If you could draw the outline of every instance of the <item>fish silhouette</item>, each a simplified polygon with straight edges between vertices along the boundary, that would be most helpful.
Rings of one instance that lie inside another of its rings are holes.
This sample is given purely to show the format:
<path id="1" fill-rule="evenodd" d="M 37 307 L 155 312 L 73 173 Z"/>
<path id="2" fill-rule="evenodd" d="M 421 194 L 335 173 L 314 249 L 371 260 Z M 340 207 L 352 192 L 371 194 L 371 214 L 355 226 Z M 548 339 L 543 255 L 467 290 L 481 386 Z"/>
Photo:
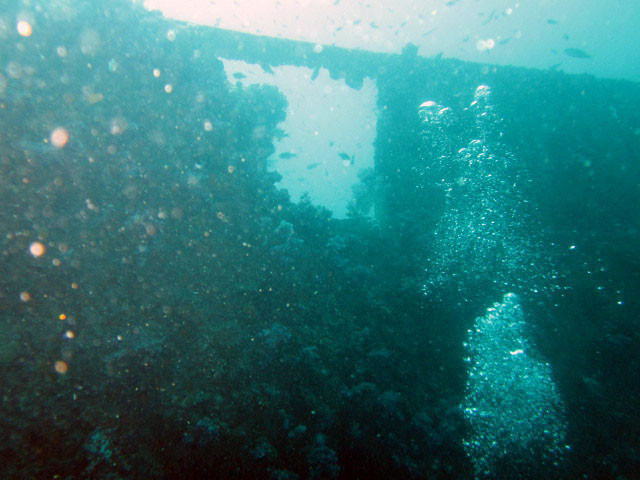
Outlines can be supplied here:
<path id="1" fill-rule="evenodd" d="M 581 59 L 585 59 L 592 58 L 592 56 L 587 53 L 583 50 L 576 48 L 569 48 L 564 50 L 564 53 L 569 56 L 575 58 Z"/>

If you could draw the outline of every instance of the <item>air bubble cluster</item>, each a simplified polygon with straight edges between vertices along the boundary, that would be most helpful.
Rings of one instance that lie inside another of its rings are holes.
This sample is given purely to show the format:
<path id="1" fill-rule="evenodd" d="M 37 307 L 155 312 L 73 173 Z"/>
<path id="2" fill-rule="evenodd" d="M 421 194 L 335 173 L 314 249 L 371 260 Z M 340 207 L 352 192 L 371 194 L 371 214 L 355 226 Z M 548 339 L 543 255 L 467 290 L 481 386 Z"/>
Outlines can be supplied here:
<path id="1" fill-rule="evenodd" d="M 538 225 L 533 216 L 533 208 L 522 193 L 527 176 L 522 164 L 501 141 L 501 121 L 491 101 L 491 88 L 482 84 L 475 91 L 473 101 L 460 117 L 471 117 L 469 129 L 465 129 L 466 140 L 461 140 L 459 134 L 452 131 L 452 124 L 465 121 L 449 109 L 433 101 L 424 102 L 419 108 L 424 140 L 430 153 L 420 180 L 427 178 L 443 192 L 445 203 L 443 213 L 434 227 L 426 268 L 425 294 L 437 296 L 439 291 L 454 291 L 466 298 L 476 292 L 543 291 L 554 275 L 541 242 Z"/>
<path id="2" fill-rule="evenodd" d="M 475 89 L 473 101 L 464 113 L 471 117 L 468 141 L 459 145 L 460 136 L 452 132 L 450 119 L 456 118 L 450 110 L 432 101 L 423 103 L 419 111 L 423 127 L 423 138 L 431 149 L 422 179 L 427 177 L 443 191 L 444 209 L 434 227 L 426 269 L 427 279 L 424 288 L 426 294 L 439 296 L 450 291 L 453 298 L 486 302 L 487 297 L 512 291 L 535 294 L 551 287 L 556 276 L 549 264 L 532 208 L 525 195 L 523 185 L 526 180 L 526 172 L 518 160 L 501 141 L 501 121 L 491 101 L 491 89 L 484 84 Z M 518 296 L 508 292 L 501 301 L 488 309 L 485 316 L 477 318 L 467 340 L 469 370 L 465 396 L 461 406 L 470 429 L 462 444 L 473 465 L 475 478 L 548 478 L 558 472 L 566 448 L 566 423 L 563 403 L 553 379 L 550 365 L 536 359 L 524 334 L 524 317 Z"/>
<path id="3" fill-rule="evenodd" d="M 469 434 L 462 444 L 473 464 L 476 478 L 494 477 L 517 478 L 533 478 L 542 473 L 548 478 L 557 472 L 569 447 L 566 443 L 566 422 L 563 401 L 552 378 L 550 365 L 539 360 L 531 352 L 531 347 L 524 334 L 525 323 L 523 311 L 517 295 L 510 293 L 503 296 L 502 303 L 497 303 L 487 310 L 485 316 L 476 319 L 473 329 L 468 331 L 467 345 L 470 365 L 462 411 L 471 428 Z"/>

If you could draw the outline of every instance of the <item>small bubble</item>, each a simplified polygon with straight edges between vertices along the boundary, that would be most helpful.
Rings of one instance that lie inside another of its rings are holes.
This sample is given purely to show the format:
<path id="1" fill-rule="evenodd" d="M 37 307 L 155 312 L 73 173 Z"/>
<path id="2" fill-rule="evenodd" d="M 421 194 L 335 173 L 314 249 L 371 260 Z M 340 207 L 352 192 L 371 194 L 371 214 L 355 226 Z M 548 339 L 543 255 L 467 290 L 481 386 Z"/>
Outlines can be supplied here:
<path id="1" fill-rule="evenodd" d="M 61 127 L 56 127 L 52 132 L 50 136 L 50 140 L 53 146 L 59 148 L 63 148 L 67 143 L 69 139 L 69 132 L 65 128 Z"/>
<path id="2" fill-rule="evenodd" d="M 167 93 L 171 93 L 173 90 L 173 88 L 171 84 L 166 84 L 164 87 L 164 91 Z"/>
<path id="3" fill-rule="evenodd" d="M 153 70 L 153 76 L 157 78 L 160 77 L 161 73 L 159 69 L 157 68 Z"/>
<path id="4" fill-rule="evenodd" d="M 179 219 L 183 218 L 184 213 L 182 209 L 178 207 L 174 207 L 171 211 L 171 217 L 175 219 Z"/>
<path id="5" fill-rule="evenodd" d="M 46 247 L 40 242 L 33 242 L 30 246 L 29 250 L 32 255 L 37 258 L 38 257 L 42 256 L 46 251 Z"/>
<path id="6" fill-rule="evenodd" d="M 54 367 L 55 371 L 60 374 L 66 374 L 68 370 L 68 365 L 65 361 L 59 360 L 55 362 Z"/>
<path id="7" fill-rule="evenodd" d="M 113 135 L 118 135 L 124 133 L 128 126 L 128 122 L 122 117 L 117 117 L 112 119 L 110 125 L 110 133 Z"/>
<path id="8" fill-rule="evenodd" d="M 175 30 L 171 29 L 167 32 L 167 39 L 170 41 L 174 41 L 176 38 L 176 34 Z"/>
<path id="9" fill-rule="evenodd" d="M 204 130 L 207 131 L 212 131 L 213 129 L 213 125 L 211 121 L 207 120 L 205 120 L 204 123 Z"/>
<path id="10" fill-rule="evenodd" d="M 318 54 L 322 52 L 323 50 L 323 46 L 319 44 L 316 44 L 313 48 L 314 53 Z"/>
<path id="11" fill-rule="evenodd" d="M 108 68 L 110 72 L 115 72 L 118 70 L 119 66 L 118 62 L 113 58 L 108 62 Z"/>
<path id="12" fill-rule="evenodd" d="M 12 78 L 17 79 L 21 78 L 23 71 L 22 66 L 18 63 L 14 61 L 10 61 L 7 65 L 6 69 L 6 73 Z"/>
<path id="13" fill-rule="evenodd" d="M 59 46 L 56 48 L 56 52 L 59 57 L 63 58 L 67 56 L 68 52 L 67 48 L 63 46 Z"/>
<path id="14" fill-rule="evenodd" d="M 21 301 L 24 302 L 29 302 L 27 301 L 31 300 L 31 296 L 29 292 L 25 291 L 22 292 L 21 291 L 19 296 Z"/>
<path id="15" fill-rule="evenodd" d="M 96 104 L 104 100 L 104 95 L 105 94 L 92 92 L 85 95 L 85 98 L 88 103 L 92 105 Z"/>
<path id="16" fill-rule="evenodd" d="M 80 35 L 79 42 L 80 40 L 80 49 L 83 54 L 88 55 L 95 55 L 97 52 L 102 42 L 100 35 L 96 30 L 90 28 L 86 28 Z M 87 67 L 91 68 L 90 63 Z"/>
<path id="17" fill-rule="evenodd" d="M 32 32 L 32 27 L 29 22 L 25 21 L 26 20 L 22 20 L 17 23 L 17 30 L 20 35 L 24 37 L 27 37 L 31 36 Z"/>

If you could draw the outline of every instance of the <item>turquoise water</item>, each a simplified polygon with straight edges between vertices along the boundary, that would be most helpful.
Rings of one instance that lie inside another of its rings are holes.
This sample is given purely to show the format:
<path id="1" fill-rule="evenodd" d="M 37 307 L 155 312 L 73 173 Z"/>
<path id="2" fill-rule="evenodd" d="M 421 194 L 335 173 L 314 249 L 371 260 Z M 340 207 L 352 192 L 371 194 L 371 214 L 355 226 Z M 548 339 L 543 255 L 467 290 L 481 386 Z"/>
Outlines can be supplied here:
<path id="1" fill-rule="evenodd" d="M 633 82 L 418 56 L 410 45 L 397 55 L 332 48 L 187 25 L 162 18 L 124 0 L 108 2 L 3 3 L 0 12 L 0 314 L 0 371 L 2 383 L 0 466 L 1 478 L 238 478 L 261 479 L 638 478 L 639 393 L 640 181 L 640 88 Z M 223 60 L 245 60 L 267 72 L 288 65 L 308 69 L 309 82 L 332 80 L 356 97 L 375 82 L 377 108 L 339 125 L 343 138 L 322 137 L 311 149 L 289 143 L 297 134 L 286 90 L 225 70 Z M 285 191 L 301 172 L 324 195 L 349 199 L 345 214 L 335 215 L 312 196 Z M 361 120 L 375 114 L 375 129 L 369 162 L 338 144 L 363 135 Z M 301 163 L 284 182 L 278 160 Z M 345 184 L 342 169 L 348 169 L 354 184 Z"/>

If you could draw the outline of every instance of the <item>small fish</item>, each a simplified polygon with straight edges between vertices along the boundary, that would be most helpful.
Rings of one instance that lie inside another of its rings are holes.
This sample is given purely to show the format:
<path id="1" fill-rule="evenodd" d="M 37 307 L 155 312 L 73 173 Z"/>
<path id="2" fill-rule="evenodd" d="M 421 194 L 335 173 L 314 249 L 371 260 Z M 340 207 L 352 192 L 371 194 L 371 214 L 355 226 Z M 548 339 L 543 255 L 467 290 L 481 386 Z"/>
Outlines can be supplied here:
<path id="1" fill-rule="evenodd" d="M 482 25 L 485 25 L 491 22 L 491 21 L 494 17 L 496 11 L 494 10 L 493 10 L 488 18 L 483 23 L 482 21 Z"/>
<path id="2" fill-rule="evenodd" d="M 279 128 L 276 128 L 274 132 L 274 137 L 280 140 L 289 136 L 290 135 L 283 130 Z"/>
<path id="3" fill-rule="evenodd" d="M 230 122 L 224 121 L 218 118 L 214 117 L 209 120 L 214 130 L 228 129 L 232 127 L 232 125 Z"/>
<path id="4" fill-rule="evenodd" d="M 56 150 L 48 141 L 42 140 L 38 141 L 26 140 L 21 140 L 18 144 L 23 152 L 28 153 L 48 153 L 52 152 Z"/>
<path id="5" fill-rule="evenodd" d="M 234 78 L 239 80 L 243 79 L 247 78 L 245 77 L 247 76 L 240 72 L 237 72 L 233 74 L 233 76 Z"/>
<path id="6" fill-rule="evenodd" d="M 551 25 L 555 25 L 559 23 L 559 22 L 553 19 L 549 19 L 548 18 L 547 23 Z"/>
<path id="7" fill-rule="evenodd" d="M 581 49 L 575 48 L 569 48 L 564 50 L 564 53 L 569 56 L 574 58 L 585 59 L 591 58 L 593 57 Z"/>
<path id="8" fill-rule="evenodd" d="M 311 170 L 317 167 L 322 164 L 320 162 L 310 163 L 307 167 L 306 166 L 307 170 Z"/>
<path id="9" fill-rule="evenodd" d="M 340 152 L 339 155 L 341 159 L 346 160 L 350 160 L 351 158 L 351 156 L 344 152 Z"/>
<path id="10" fill-rule="evenodd" d="M 28 267 L 28 268 L 36 270 L 43 270 L 47 267 L 45 265 L 41 265 L 31 264 L 26 266 Z"/>
<path id="11" fill-rule="evenodd" d="M 297 156 L 297 154 L 289 152 L 284 152 L 279 155 L 279 158 L 285 159 L 289 159 Z"/>

